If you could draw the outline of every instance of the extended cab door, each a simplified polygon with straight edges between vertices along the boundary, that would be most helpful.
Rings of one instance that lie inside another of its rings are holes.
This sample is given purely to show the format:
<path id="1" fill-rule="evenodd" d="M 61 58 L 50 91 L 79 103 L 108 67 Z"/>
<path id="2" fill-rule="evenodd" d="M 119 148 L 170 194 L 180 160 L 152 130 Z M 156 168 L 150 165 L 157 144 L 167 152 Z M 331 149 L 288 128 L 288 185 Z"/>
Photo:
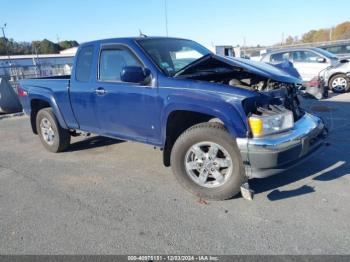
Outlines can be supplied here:
<path id="1" fill-rule="evenodd" d="M 96 97 L 93 84 L 92 69 L 93 69 L 94 59 L 95 46 L 93 45 L 83 46 L 83 47 L 79 49 L 71 77 L 70 88 L 70 100 L 72 109 L 74 113 L 75 118 L 79 125 L 79 129 L 89 132 L 99 132 L 99 124 L 97 120 L 95 109 L 95 103 Z"/>
<path id="2" fill-rule="evenodd" d="M 94 83 L 96 104 L 96 112 L 102 134 L 110 136 L 156 144 L 160 141 L 160 107 L 157 88 L 153 81 L 148 85 L 142 85 L 138 83 L 128 83 L 120 81 L 120 76 L 122 71 L 125 66 L 136 66 L 145 67 L 142 62 L 132 50 L 125 45 L 119 44 L 106 44 L 101 46 L 99 54 L 97 73 L 97 78 Z"/>
<path id="3" fill-rule="evenodd" d="M 316 76 L 318 76 L 320 72 L 321 71 L 330 65 L 330 63 L 327 59 L 320 55 L 314 52 L 305 50 L 301 50 L 299 51 L 295 51 L 291 52 L 294 67 L 295 67 L 301 76 L 304 82 L 305 81 L 309 81 Z"/>

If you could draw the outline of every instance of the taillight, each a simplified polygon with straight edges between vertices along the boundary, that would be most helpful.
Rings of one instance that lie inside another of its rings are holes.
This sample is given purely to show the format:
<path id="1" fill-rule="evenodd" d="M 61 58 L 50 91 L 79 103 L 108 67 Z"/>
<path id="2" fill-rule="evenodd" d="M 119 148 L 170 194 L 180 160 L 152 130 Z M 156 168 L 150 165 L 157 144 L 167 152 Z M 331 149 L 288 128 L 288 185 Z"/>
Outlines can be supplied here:
<path id="1" fill-rule="evenodd" d="M 309 81 L 305 83 L 305 86 L 308 87 L 320 87 L 321 83 L 320 82 L 319 76 L 318 78 L 317 76 L 313 78 Z"/>
<path id="2" fill-rule="evenodd" d="M 25 90 L 19 85 L 17 87 L 17 92 L 19 97 L 23 97 L 28 95 L 28 92 Z"/>

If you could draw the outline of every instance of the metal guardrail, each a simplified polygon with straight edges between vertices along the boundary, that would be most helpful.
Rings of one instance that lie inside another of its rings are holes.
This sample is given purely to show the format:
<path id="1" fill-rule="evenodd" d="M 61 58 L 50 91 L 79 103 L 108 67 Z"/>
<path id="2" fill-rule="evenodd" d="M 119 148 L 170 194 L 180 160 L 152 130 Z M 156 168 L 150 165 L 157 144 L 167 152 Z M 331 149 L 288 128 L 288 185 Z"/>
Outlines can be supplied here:
<path id="1" fill-rule="evenodd" d="M 54 76 L 67 75 L 71 74 L 72 64 L 43 64 L 41 65 L 33 65 L 19 66 L 21 65 L 4 66 L 0 67 L 0 77 L 8 77 L 10 82 L 13 86 L 18 80 L 32 78 L 45 77 Z"/>
<path id="2" fill-rule="evenodd" d="M 0 77 L 1 81 L 0 90 L 0 113 L 9 113 L 18 112 L 22 110 L 19 102 L 17 96 L 17 81 L 23 79 L 42 77 L 55 76 L 66 75 L 71 73 L 72 64 L 51 64 L 29 65 L 12 65 L 4 66 L 0 67 Z"/>

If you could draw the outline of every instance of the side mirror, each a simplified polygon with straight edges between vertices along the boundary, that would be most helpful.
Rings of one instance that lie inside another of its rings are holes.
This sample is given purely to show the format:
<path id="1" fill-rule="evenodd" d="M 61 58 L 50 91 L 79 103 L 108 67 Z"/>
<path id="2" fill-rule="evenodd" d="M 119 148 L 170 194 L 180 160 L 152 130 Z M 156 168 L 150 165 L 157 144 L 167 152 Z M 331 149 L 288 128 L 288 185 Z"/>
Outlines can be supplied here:
<path id="1" fill-rule="evenodd" d="M 320 57 L 319 57 L 315 60 L 319 63 L 325 63 L 326 62 L 326 58 Z"/>
<path id="2" fill-rule="evenodd" d="M 140 67 L 138 66 L 127 66 L 122 69 L 120 77 L 121 81 L 125 82 L 136 83 L 144 84 L 145 85 L 149 83 L 151 79 L 151 72 L 149 69 Z"/>

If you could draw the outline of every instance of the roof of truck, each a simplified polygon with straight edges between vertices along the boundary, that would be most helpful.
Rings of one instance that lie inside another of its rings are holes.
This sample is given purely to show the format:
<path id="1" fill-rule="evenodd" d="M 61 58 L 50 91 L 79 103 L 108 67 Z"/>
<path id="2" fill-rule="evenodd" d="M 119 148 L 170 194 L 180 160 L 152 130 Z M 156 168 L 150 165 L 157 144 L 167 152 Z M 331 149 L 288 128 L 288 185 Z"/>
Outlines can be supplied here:
<path id="1" fill-rule="evenodd" d="M 185 39 L 176 37 L 155 36 L 139 36 L 135 37 L 130 37 L 114 38 L 102 39 L 86 42 L 81 45 L 100 43 L 109 42 L 116 42 L 120 41 L 124 42 L 141 40 L 148 39 L 175 39 L 184 40 L 188 40 L 189 39 Z"/>

